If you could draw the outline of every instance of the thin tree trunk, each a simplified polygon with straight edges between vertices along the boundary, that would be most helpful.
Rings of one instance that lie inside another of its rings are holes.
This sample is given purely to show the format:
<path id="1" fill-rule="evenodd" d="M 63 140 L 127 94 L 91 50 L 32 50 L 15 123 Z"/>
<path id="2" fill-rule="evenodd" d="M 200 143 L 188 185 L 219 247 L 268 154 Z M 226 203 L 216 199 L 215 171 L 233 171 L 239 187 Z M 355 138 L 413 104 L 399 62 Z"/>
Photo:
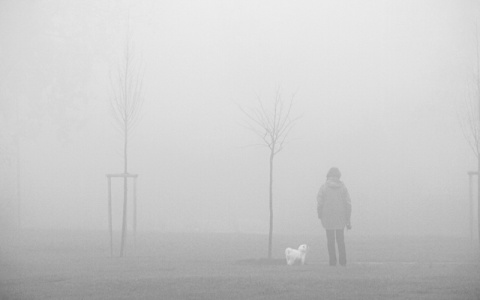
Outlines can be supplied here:
<path id="1" fill-rule="evenodd" d="M 17 216 L 17 229 L 21 229 L 22 224 L 21 223 L 21 213 L 22 209 L 21 190 L 21 172 L 20 161 L 21 163 L 20 154 L 21 156 L 19 136 L 17 135 L 15 139 L 17 155 L 16 156 L 16 188 Z"/>
<path id="2" fill-rule="evenodd" d="M 472 182 L 472 178 L 473 174 L 469 172 L 469 215 L 469 219 L 470 239 L 471 243 L 473 246 L 474 238 L 474 225 L 473 221 L 474 217 L 473 192 L 472 187 L 473 183 Z"/>
<path id="3" fill-rule="evenodd" d="M 137 194 L 136 190 L 137 186 L 137 179 L 135 176 L 134 180 L 133 191 L 133 199 L 134 205 L 133 209 L 134 211 L 133 222 L 134 240 L 134 245 L 136 248 L 136 241 L 137 223 Z"/>
<path id="4" fill-rule="evenodd" d="M 479 49 L 478 30 L 478 25 L 477 23 L 476 30 L 476 43 L 477 65 L 477 86 L 478 108 L 478 125 L 480 129 L 480 53 Z M 478 202 L 477 216 L 478 224 L 478 230 L 479 244 L 480 242 L 480 152 L 478 142 L 478 131 L 477 134 L 477 146 L 477 153 L 478 167 L 477 180 L 477 184 L 478 194 L 477 192 Z"/>
<path id="5" fill-rule="evenodd" d="M 477 180 L 478 196 L 477 211 L 478 229 L 478 233 L 479 243 L 480 245 L 480 156 L 479 154 L 478 161 L 478 167 Z"/>
<path id="6" fill-rule="evenodd" d="M 126 242 L 127 220 L 127 208 L 128 190 L 128 186 L 127 167 L 127 147 L 128 143 L 127 126 L 125 126 L 124 155 L 124 197 L 123 206 L 122 227 L 122 235 L 121 248 L 121 252 L 120 256 L 124 256 L 124 250 Z"/>
<path id="7" fill-rule="evenodd" d="M 126 241 L 127 221 L 127 209 L 128 187 L 128 179 L 126 175 L 128 170 L 127 167 L 127 152 L 128 138 L 127 125 L 127 121 L 125 121 L 126 126 L 125 124 L 124 146 L 124 195 L 123 208 L 122 229 L 121 254 L 119 255 L 123 257 L 124 251 L 124 249 Z"/>
<path id="8" fill-rule="evenodd" d="M 21 220 L 22 218 L 22 210 L 21 187 L 21 157 L 20 138 L 19 133 L 18 131 L 15 137 L 15 143 L 17 153 L 16 158 L 16 188 L 17 216 L 17 227 L 20 231 L 22 224 Z M 17 125 L 18 127 L 20 123 L 19 110 L 19 106 L 18 101 L 15 101 L 16 107 L 16 119 Z"/>
<path id="9" fill-rule="evenodd" d="M 109 221 L 109 225 L 110 243 L 110 248 L 111 256 L 113 256 L 113 235 L 112 216 L 112 205 L 111 186 L 111 177 L 108 177 L 108 203 Z"/>
<path id="10" fill-rule="evenodd" d="M 268 258 L 271 259 L 272 255 L 272 247 L 273 227 L 273 168 L 274 150 L 272 149 L 270 156 L 270 173 L 269 194 L 269 209 L 270 213 L 269 232 L 269 241 L 268 254 Z"/>
<path id="11" fill-rule="evenodd" d="M 123 210 L 122 231 L 121 256 L 123 256 L 124 249 L 126 241 L 127 219 L 127 208 L 128 188 L 127 186 L 128 182 L 128 178 L 126 177 L 128 170 L 127 168 L 128 164 L 128 131 L 129 121 L 127 109 L 128 109 L 129 96 L 128 89 L 129 67 L 129 48 L 127 43 L 126 47 L 125 58 L 126 58 L 125 62 L 124 93 L 124 141 L 124 196 Z M 127 35 L 128 33 L 128 29 L 129 23 L 127 23 Z"/>
<path id="12" fill-rule="evenodd" d="M 127 56 L 126 62 L 124 84 L 125 109 L 124 114 L 124 196 L 123 209 L 122 232 L 121 252 L 120 256 L 123 256 L 126 241 L 127 221 L 127 208 L 128 188 L 127 186 L 128 182 L 128 178 L 126 177 L 128 170 L 127 168 L 128 164 L 128 129 L 129 123 L 127 111 L 128 105 L 128 87 L 127 82 L 129 66 L 128 55 L 128 46 L 126 52 L 126 58 Z"/>

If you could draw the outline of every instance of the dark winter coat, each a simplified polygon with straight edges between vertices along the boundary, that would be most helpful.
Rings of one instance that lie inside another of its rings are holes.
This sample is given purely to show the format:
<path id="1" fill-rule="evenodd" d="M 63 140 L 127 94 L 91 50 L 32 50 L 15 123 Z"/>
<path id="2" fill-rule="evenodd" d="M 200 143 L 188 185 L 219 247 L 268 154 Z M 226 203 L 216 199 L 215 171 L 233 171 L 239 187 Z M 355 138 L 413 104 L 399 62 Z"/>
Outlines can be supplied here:
<path id="1" fill-rule="evenodd" d="M 318 216 L 321 220 L 322 224 L 325 229 L 342 229 L 350 222 L 351 212 L 351 200 L 347 189 L 343 182 L 336 178 L 330 177 L 320 189 L 317 196 L 317 210 Z"/>

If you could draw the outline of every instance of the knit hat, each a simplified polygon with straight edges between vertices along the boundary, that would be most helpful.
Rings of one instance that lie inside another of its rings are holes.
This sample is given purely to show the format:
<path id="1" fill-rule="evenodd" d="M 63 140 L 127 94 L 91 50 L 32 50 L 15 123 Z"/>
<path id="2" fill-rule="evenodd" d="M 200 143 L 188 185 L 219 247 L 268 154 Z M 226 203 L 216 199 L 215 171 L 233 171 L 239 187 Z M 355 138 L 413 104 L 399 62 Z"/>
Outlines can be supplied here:
<path id="1" fill-rule="evenodd" d="M 328 178 L 332 177 L 340 179 L 339 178 L 341 177 L 341 173 L 339 169 L 337 167 L 334 167 L 330 168 L 330 169 L 327 174 L 327 178 Z"/>

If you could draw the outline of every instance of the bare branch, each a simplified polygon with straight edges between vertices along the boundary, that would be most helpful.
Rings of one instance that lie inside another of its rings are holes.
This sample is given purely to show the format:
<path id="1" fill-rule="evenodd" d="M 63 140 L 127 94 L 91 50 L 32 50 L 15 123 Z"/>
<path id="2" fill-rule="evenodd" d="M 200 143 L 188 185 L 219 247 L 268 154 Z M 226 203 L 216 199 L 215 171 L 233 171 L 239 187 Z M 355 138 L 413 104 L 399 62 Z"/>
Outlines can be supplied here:
<path id="1" fill-rule="evenodd" d="M 463 105 L 463 112 L 457 112 L 457 117 L 460 122 L 462 133 L 468 144 L 477 158 L 480 157 L 480 118 L 479 114 L 480 106 L 479 100 L 480 94 L 480 67 L 478 63 L 479 58 L 478 37 L 476 38 L 477 46 L 477 68 L 476 73 L 474 76 L 474 83 L 468 84 L 466 89 L 467 93 L 464 98 Z"/>
<path id="2" fill-rule="evenodd" d="M 262 139 L 263 143 L 273 151 L 274 155 L 281 151 L 283 148 L 286 140 L 293 126 L 299 118 L 292 119 L 291 116 L 292 107 L 296 92 L 292 94 L 292 96 L 287 106 L 285 106 L 281 93 L 280 86 L 275 93 L 272 110 L 268 111 L 265 107 L 259 96 L 257 94 L 257 100 L 259 104 L 259 109 L 253 109 L 249 112 L 239 105 L 241 111 L 245 114 L 250 125 L 245 127 L 252 131 Z"/>
<path id="3" fill-rule="evenodd" d="M 127 18 L 127 26 L 125 42 L 122 47 L 122 51 L 120 59 L 113 69 L 114 71 L 110 73 L 111 94 L 110 101 L 110 106 L 116 130 L 120 133 L 124 140 L 124 172 L 127 172 L 127 152 L 128 142 L 139 122 L 141 118 L 141 110 L 144 102 L 143 91 L 144 65 L 137 58 L 134 45 L 132 41 L 129 26 L 129 21 Z"/>

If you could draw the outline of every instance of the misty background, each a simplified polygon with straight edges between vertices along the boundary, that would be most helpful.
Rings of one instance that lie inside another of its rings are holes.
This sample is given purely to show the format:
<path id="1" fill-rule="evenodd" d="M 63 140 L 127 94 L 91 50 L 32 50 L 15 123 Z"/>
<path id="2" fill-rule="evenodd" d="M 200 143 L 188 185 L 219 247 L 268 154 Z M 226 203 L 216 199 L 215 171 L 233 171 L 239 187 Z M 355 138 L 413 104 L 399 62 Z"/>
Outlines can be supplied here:
<path id="1" fill-rule="evenodd" d="M 138 229 L 171 231 L 268 232 L 268 152 L 257 136 L 243 126 L 247 118 L 238 107 L 258 107 L 258 96 L 266 106 L 271 105 L 278 87 L 286 100 L 296 93 L 292 114 L 301 118 L 291 132 L 285 149 L 276 156 L 274 170 L 274 233 L 324 233 L 316 214 L 316 195 L 330 167 L 339 166 L 351 195 L 353 235 L 388 234 L 469 236 L 468 171 L 476 171 L 476 159 L 462 133 L 459 123 L 463 103 L 472 93 L 476 71 L 476 27 L 479 5 L 477 1 L 150 1 L 24 1 L 2 0 L 0 4 L 0 220 L 2 228 L 16 228 L 18 213 L 16 187 L 21 184 L 21 228 L 108 230 L 107 173 L 122 173 L 122 140 L 115 128 L 109 105 L 111 94 L 110 74 L 117 68 L 124 46 L 128 17 L 136 54 L 143 61 L 144 71 L 142 116 L 130 144 L 129 171 L 138 175 Z M 114 228 L 120 230 L 122 202 L 122 180 L 113 180 Z M 17 181 L 17 158 L 21 182 Z"/>

